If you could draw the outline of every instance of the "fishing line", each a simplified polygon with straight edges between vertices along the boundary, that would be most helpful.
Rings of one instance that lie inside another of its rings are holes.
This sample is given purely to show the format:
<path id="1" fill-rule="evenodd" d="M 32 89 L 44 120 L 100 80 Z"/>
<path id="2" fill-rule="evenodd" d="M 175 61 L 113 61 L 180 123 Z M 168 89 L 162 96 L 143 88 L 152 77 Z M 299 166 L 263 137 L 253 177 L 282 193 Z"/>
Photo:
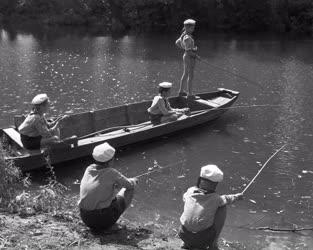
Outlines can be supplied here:
<path id="1" fill-rule="evenodd" d="M 155 172 L 162 171 L 160 170 L 166 169 L 170 167 L 177 166 L 181 164 L 182 163 L 186 162 L 186 160 L 181 160 L 183 161 L 174 162 L 176 163 L 169 164 L 163 167 L 157 164 L 156 165 L 158 168 L 154 170 L 149 171 L 141 174 L 134 177 L 132 178 L 139 178 L 144 176 L 149 175 Z"/>
<path id="2" fill-rule="evenodd" d="M 264 86 L 260 83 L 252 80 L 246 77 L 239 74 L 237 74 L 233 72 L 222 68 L 214 65 L 210 63 L 206 60 L 201 58 L 200 56 L 196 54 L 196 58 L 201 62 L 202 62 L 211 67 L 219 70 L 224 72 L 235 76 L 244 80 L 253 84 L 254 85 L 259 87 L 263 90 L 264 90 Z"/>
<path id="3" fill-rule="evenodd" d="M 286 144 L 284 145 L 278 149 L 275 153 L 271 155 L 268 159 L 263 165 L 256 175 L 254 177 L 244 189 L 242 192 L 243 195 L 246 191 L 258 176 L 262 171 L 271 159 L 284 148 L 287 144 Z"/>

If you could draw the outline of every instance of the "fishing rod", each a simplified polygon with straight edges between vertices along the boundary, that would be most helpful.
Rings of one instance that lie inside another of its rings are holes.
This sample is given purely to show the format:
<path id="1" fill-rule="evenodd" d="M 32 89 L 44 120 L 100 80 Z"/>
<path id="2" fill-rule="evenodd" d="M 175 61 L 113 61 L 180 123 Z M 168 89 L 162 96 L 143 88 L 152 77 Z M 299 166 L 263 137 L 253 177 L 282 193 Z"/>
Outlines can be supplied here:
<path id="1" fill-rule="evenodd" d="M 187 160 L 181 160 L 183 161 L 174 162 L 176 163 L 169 164 L 163 167 L 161 167 L 161 166 L 157 164 L 157 166 L 158 168 L 154 170 L 149 171 L 141 174 L 134 177 L 132 178 L 139 178 L 144 176 L 149 175 L 155 172 L 157 172 L 164 169 L 175 166 L 179 166 L 178 165 L 185 162 Z"/>
<path id="2" fill-rule="evenodd" d="M 244 189 L 242 192 L 243 195 L 246 191 L 258 176 L 262 171 L 270 160 L 285 147 L 288 144 L 286 144 L 284 145 L 278 149 L 275 153 L 271 155 L 267 161 L 266 161 L 258 172 L 254 177 Z"/>
<path id="3" fill-rule="evenodd" d="M 206 60 L 201 58 L 200 56 L 196 54 L 196 57 L 199 61 L 204 63 L 211 67 L 227 73 L 233 75 L 253 84 L 258 86 L 259 87 L 264 90 L 264 86 L 261 83 L 257 82 L 245 77 L 245 76 L 240 75 L 228 70 L 222 68 L 214 65 L 210 63 Z"/>

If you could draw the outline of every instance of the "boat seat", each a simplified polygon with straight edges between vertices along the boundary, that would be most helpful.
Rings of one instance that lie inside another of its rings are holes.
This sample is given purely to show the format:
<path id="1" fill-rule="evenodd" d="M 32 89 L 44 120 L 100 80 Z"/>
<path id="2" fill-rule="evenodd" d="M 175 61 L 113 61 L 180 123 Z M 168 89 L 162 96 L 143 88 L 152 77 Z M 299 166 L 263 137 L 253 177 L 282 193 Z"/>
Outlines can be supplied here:
<path id="1" fill-rule="evenodd" d="M 3 129 L 3 130 L 7 136 L 11 138 L 18 146 L 19 144 L 19 147 L 24 148 L 22 143 L 21 141 L 20 134 L 13 128 L 5 128 L 7 129 Z"/>
<path id="2" fill-rule="evenodd" d="M 205 105 L 215 108 L 217 108 L 229 102 L 229 98 L 221 97 L 216 97 L 218 98 L 206 100 L 201 99 L 195 100 L 195 102 Z"/>

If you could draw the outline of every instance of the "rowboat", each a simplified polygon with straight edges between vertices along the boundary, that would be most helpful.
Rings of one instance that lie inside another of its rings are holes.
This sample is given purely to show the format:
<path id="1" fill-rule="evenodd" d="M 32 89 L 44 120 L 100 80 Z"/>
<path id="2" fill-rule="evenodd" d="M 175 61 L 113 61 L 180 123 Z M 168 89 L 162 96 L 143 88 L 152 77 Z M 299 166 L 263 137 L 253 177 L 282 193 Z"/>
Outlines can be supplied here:
<path id="1" fill-rule="evenodd" d="M 104 142 L 108 142 L 115 147 L 119 147 L 157 137 L 191 127 L 214 120 L 220 116 L 235 102 L 239 95 L 239 92 L 223 88 L 219 88 L 217 91 L 197 94 L 198 98 L 194 99 L 183 97 L 170 97 L 169 100 L 172 107 L 177 108 L 190 107 L 190 115 L 181 117 L 178 121 L 164 123 L 157 125 L 152 125 L 147 112 L 147 108 L 151 105 L 151 101 L 146 101 L 113 107 L 70 115 L 67 119 L 62 120 L 61 133 L 61 138 L 66 138 L 76 135 L 72 140 L 51 146 L 48 151 L 50 163 L 55 164 L 91 155 L 92 151 L 95 146 Z M 46 150 L 28 150 L 23 147 L 17 128 L 25 117 L 15 117 L 14 125 L 10 127 L 0 129 L 0 136 L 2 139 L 4 147 L 8 149 L 9 155 L 5 157 L 9 160 L 13 160 L 16 166 L 20 167 L 22 171 L 28 171 L 46 166 L 47 164 Z"/>

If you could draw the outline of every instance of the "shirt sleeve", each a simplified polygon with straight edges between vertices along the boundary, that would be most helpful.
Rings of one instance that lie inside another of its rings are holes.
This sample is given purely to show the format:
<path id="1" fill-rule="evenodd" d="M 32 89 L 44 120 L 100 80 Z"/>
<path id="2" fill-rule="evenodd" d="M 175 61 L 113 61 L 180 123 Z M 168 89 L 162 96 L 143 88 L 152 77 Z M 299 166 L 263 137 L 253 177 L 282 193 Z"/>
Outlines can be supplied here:
<path id="1" fill-rule="evenodd" d="M 184 48 L 186 51 L 194 49 L 194 40 L 189 35 L 185 35 L 187 36 L 184 36 L 183 40 Z"/>
<path id="2" fill-rule="evenodd" d="M 226 205 L 232 204 L 234 202 L 238 199 L 238 195 L 236 194 L 230 194 L 228 195 L 224 195 L 220 196 L 220 200 L 219 207 Z"/>
<path id="3" fill-rule="evenodd" d="M 125 176 L 115 169 L 112 169 L 113 172 L 116 178 L 116 180 L 115 180 L 118 185 L 122 187 L 125 187 L 126 189 L 130 189 L 134 187 L 134 183 L 133 182 L 128 179 L 130 178 L 125 177 Z"/>
<path id="4" fill-rule="evenodd" d="M 165 100 L 164 102 L 163 98 L 159 98 L 158 102 L 157 103 L 159 109 L 163 115 L 167 115 L 169 114 L 169 110 L 167 109 L 165 105 Z"/>
<path id="5" fill-rule="evenodd" d="M 52 130 L 48 129 L 45 119 L 40 117 L 37 115 L 36 115 L 33 122 L 34 126 L 37 130 L 40 135 L 44 137 L 48 137 L 52 136 L 51 131 Z"/>

